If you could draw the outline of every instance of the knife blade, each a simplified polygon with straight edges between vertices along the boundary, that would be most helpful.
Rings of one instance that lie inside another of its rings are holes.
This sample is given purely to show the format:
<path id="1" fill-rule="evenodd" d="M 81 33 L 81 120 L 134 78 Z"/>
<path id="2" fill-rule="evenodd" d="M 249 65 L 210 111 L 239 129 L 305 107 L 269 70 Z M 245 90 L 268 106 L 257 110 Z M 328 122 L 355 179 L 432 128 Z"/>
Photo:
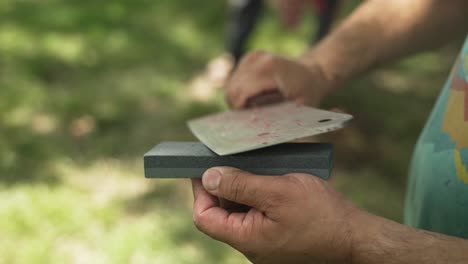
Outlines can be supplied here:
<path id="1" fill-rule="evenodd" d="M 258 107 L 242 110 L 233 110 L 201 117 L 188 121 L 188 126 L 194 135 L 209 148 L 219 155 L 229 155 L 262 148 L 302 138 L 329 132 L 342 128 L 347 125 L 353 117 L 349 114 L 332 112 L 314 108 L 290 102 L 283 102 L 275 104 Z"/>

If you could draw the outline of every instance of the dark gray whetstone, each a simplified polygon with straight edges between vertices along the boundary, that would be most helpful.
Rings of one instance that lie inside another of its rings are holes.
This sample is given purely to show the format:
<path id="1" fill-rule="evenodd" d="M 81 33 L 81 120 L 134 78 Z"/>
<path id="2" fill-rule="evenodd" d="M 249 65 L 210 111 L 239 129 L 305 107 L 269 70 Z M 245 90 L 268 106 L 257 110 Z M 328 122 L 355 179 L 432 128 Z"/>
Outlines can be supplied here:
<path id="1" fill-rule="evenodd" d="M 150 178 L 200 178 L 207 169 L 217 166 L 229 166 L 234 167 L 260 175 L 283 175 L 289 173 L 306 173 L 318 176 L 324 179 L 328 178 L 331 172 L 333 163 L 333 145 L 328 143 L 286 143 L 247 152 L 232 155 L 220 156 L 213 152 L 200 142 L 162 142 L 156 146 L 144 155 L 144 163 L 145 177 Z"/>

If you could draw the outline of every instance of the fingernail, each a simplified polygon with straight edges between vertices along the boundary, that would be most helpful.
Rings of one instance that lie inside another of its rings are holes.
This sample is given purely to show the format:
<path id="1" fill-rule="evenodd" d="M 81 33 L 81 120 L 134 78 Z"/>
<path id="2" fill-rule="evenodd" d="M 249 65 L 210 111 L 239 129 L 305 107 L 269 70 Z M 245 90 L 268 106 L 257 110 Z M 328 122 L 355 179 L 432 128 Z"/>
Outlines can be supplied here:
<path id="1" fill-rule="evenodd" d="M 221 179 L 221 174 L 218 170 L 214 169 L 209 169 L 203 174 L 202 181 L 203 185 L 206 190 L 213 191 L 217 189 L 220 183 Z"/>

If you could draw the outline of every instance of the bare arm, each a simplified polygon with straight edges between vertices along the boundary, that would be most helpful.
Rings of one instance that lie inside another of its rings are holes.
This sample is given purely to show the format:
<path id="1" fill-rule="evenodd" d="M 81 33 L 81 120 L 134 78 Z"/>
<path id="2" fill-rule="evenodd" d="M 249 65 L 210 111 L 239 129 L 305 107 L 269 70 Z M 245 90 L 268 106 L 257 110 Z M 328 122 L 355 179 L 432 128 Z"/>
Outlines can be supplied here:
<path id="1" fill-rule="evenodd" d="M 366 264 L 378 263 L 399 264 L 423 263 L 427 264 L 448 263 L 457 264 L 468 263 L 468 240 L 444 235 L 423 230 L 417 229 L 402 225 L 386 219 L 367 214 L 359 220 L 354 221 L 354 224 L 360 226 L 354 234 L 353 245 L 353 263 Z"/>
<path id="2" fill-rule="evenodd" d="M 231 106 L 235 108 L 242 108 L 247 106 L 250 99 L 262 94 L 274 91 L 279 91 L 285 99 L 313 106 L 317 106 L 326 95 L 337 88 L 343 83 L 377 66 L 413 53 L 436 47 L 462 36 L 468 32 L 468 0 L 368 0 L 363 3 L 339 26 L 317 45 L 307 52 L 298 60 L 291 60 L 266 52 L 256 52 L 250 53 L 245 56 L 232 76 L 226 87 L 227 99 Z"/>
<path id="3" fill-rule="evenodd" d="M 468 1 L 464 0 L 395 0 L 391 1 L 385 0 L 371 0 L 364 3 L 355 11 L 333 32 L 314 48 L 305 54 L 301 59 L 305 64 L 317 63 L 321 65 L 327 77 L 334 80 L 346 80 L 386 62 L 397 59 L 409 54 L 437 47 L 465 34 L 468 30 Z"/>
<path id="4" fill-rule="evenodd" d="M 351 78 L 379 65 L 419 51 L 437 47 L 465 34 L 468 32 L 468 1 L 462 0 L 369 0 L 362 4 L 334 31 L 314 48 L 313 48 L 302 57 L 301 61 L 307 64 L 320 64 L 325 74 L 328 79 L 341 82 Z"/>

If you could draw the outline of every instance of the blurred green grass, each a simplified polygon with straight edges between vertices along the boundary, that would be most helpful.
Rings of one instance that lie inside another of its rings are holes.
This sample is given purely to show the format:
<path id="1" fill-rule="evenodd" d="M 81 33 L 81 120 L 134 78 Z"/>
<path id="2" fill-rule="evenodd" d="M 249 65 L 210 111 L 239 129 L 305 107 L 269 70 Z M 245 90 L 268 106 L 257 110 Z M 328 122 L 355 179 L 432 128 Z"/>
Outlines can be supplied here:
<path id="1" fill-rule="evenodd" d="M 207 61 L 223 52 L 223 23 L 225 8 L 222 1 L 202 3 L 194 0 L 176 1 L 126 1 L 2 0 L 0 7 L 0 263 L 245 263 L 244 257 L 232 250 L 202 235 L 193 227 L 191 219 L 191 193 L 188 181 L 166 180 L 147 180 L 143 178 L 142 154 L 158 142 L 164 140 L 193 140 L 184 123 L 190 117 L 225 109 L 221 93 L 208 102 L 192 99 L 187 87 L 192 77 L 202 72 Z M 337 165 L 333 181 L 338 188 L 363 208 L 401 222 L 406 172 L 413 145 L 456 53 L 456 49 L 450 47 L 440 51 L 424 54 L 376 71 L 368 76 L 349 84 L 341 93 L 331 96 L 325 103 L 325 107 L 340 107 L 356 115 L 355 123 L 346 130 L 322 137 L 337 145 Z M 285 32 L 271 11 L 265 16 L 250 44 L 252 48 L 260 48 L 291 56 L 300 54 L 314 29 L 310 20 L 304 20 L 297 32 Z"/>

